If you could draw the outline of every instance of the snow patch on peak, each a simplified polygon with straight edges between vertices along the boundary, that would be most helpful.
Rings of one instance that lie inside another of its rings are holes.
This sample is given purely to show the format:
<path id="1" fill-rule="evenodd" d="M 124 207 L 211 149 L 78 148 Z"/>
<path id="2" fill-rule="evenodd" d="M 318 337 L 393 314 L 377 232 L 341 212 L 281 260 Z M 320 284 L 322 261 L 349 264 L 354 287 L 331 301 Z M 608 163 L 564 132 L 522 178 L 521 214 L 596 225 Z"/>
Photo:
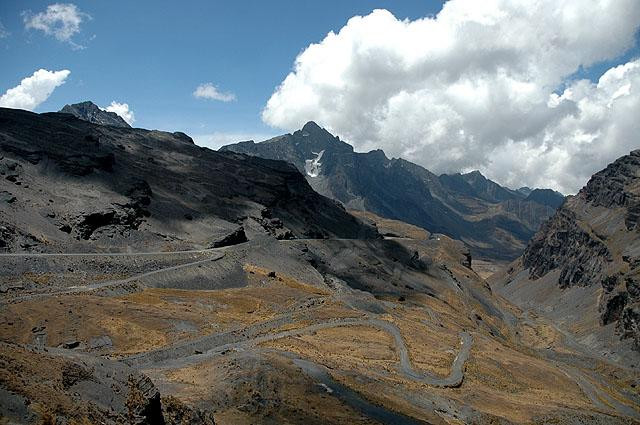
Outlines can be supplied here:
<path id="1" fill-rule="evenodd" d="M 316 157 L 312 159 L 305 160 L 305 171 L 308 176 L 313 177 L 319 177 L 321 169 L 321 165 L 322 165 L 320 161 L 325 151 L 326 150 L 322 150 L 318 153 L 312 152 Z"/>

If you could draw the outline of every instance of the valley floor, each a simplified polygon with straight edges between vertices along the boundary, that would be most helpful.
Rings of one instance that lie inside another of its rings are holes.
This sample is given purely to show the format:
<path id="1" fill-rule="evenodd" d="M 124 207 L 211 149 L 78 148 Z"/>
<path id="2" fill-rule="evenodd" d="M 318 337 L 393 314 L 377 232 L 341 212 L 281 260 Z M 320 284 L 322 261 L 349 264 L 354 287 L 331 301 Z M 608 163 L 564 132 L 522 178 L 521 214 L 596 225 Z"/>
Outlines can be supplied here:
<path id="1" fill-rule="evenodd" d="M 518 309 L 492 294 L 483 278 L 497 266 L 475 262 L 473 271 L 466 266 L 458 243 L 443 236 L 423 235 L 376 241 L 260 239 L 224 248 L 169 253 L 0 256 L 4 279 L 0 313 L 0 389 L 3 395 L 0 412 L 5 422 L 37 422 L 50 417 L 71 423 L 114 420 L 119 414 L 138 420 L 149 410 L 132 411 L 132 376 L 146 376 L 160 394 L 166 422 L 180 413 L 192 423 L 240 424 L 259 423 L 354 424 L 386 423 L 401 424 L 492 424 L 523 423 L 590 424 L 633 423 L 640 419 L 637 372 L 588 356 L 545 319 Z M 113 410 L 120 393 L 113 388 L 130 388 L 121 412 Z M 116 379 L 119 373 L 129 377 L 129 383 L 98 384 Z M 71 363 L 86 372 L 68 372 Z"/>

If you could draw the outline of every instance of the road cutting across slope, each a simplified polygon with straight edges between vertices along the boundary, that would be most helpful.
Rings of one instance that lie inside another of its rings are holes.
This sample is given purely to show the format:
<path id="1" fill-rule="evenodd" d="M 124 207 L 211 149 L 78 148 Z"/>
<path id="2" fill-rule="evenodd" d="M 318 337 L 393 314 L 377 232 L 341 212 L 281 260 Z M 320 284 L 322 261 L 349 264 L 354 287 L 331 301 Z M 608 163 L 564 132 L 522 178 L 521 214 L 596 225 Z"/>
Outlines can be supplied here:
<path id="1" fill-rule="evenodd" d="M 62 290 L 41 293 L 29 294 L 21 296 L 13 297 L 7 300 L 13 302 L 43 297 L 65 295 L 76 294 L 109 287 L 115 287 L 124 285 L 138 281 L 145 278 L 159 274 L 178 270 L 190 267 L 197 266 L 222 259 L 225 255 L 224 252 L 217 252 L 212 256 L 204 259 L 177 265 L 162 268 L 135 275 L 124 279 L 97 282 L 85 285 L 72 286 Z M 139 253 L 139 255 L 152 255 L 152 253 Z M 81 255 L 79 254 L 64 254 L 67 255 Z"/>
<path id="2" fill-rule="evenodd" d="M 401 374 L 407 378 L 430 386 L 441 387 L 459 387 L 464 380 L 464 365 L 469 356 L 473 340 L 472 336 L 467 332 L 461 332 L 461 347 L 452 365 L 449 375 L 444 378 L 416 370 L 413 366 L 410 359 L 408 349 L 399 330 L 393 323 L 378 319 L 345 318 L 313 324 L 302 328 L 289 330 L 270 334 L 265 334 L 246 339 L 243 333 L 237 333 L 239 340 L 205 347 L 201 343 L 198 350 L 194 350 L 191 355 L 186 355 L 180 347 L 171 347 L 154 352 L 130 357 L 122 361 L 131 365 L 142 368 L 159 368 L 168 369 L 179 368 L 198 363 L 231 350 L 247 350 L 266 342 L 307 334 L 330 328 L 346 326 L 371 326 L 385 331 L 392 335 L 394 339 L 396 350 L 400 358 L 398 368 Z M 210 338 L 209 342 L 222 341 L 222 338 Z M 279 320 L 273 325 L 281 325 L 285 323 Z M 166 355 L 171 353 L 175 355 Z"/>

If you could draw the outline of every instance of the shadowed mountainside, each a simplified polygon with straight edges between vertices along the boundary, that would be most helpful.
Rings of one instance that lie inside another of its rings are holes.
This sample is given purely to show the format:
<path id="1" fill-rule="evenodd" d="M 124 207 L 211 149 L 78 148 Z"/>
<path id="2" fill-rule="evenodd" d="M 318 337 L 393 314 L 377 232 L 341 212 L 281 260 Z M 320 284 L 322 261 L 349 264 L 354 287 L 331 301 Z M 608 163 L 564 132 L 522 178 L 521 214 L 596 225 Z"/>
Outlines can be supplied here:
<path id="1" fill-rule="evenodd" d="M 92 124 L 67 114 L 54 113 L 38 114 L 20 110 L 0 109 L 0 223 L 0 246 L 12 250 L 82 250 L 107 249 L 111 246 L 129 246 L 137 250 L 218 246 L 264 234 L 270 234 L 282 239 L 297 237 L 311 238 L 320 237 L 361 238 L 378 237 L 374 229 L 361 223 L 336 202 L 315 193 L 296 169 L 289 164 L 227 152 L 222 153 L 199 147 L 184 133 L 170 133 Z"/>
<path id="2" fill-rule="evenodd" d="M 512 259 L 520 255 L 528 240 L 565 197 L 554 191 L 534 191 L 527 194 L 505 188 L 487 179 L 478 172 L 437 176 L 426 169 L 403 159 L 388 159 L 382 150 L 360 153 L 354 152 L 353 147 L 312 122 L 308 122 L 301 130 L 259 143 L 250 141 L 224 146 L 220 151 L 231 151 L 290 162 L 303 172 L 311 186 L 320 193 L 341 202 L 349 209 L 370 211 L 380 216 L 404 221 L 463 241 L 470 246 L 474 256 L 499 260 Z"/>

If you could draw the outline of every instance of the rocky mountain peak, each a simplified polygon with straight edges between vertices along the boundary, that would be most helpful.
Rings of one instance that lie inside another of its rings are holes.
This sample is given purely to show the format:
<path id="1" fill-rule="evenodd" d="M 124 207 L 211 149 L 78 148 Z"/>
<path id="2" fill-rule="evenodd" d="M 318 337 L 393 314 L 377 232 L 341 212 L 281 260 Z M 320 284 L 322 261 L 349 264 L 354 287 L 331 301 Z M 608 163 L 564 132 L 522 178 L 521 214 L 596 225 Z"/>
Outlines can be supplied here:
<path id="1" fill-rule="evenodd" d="M 629 207 L 634 209 L 640 201 L 640 191 L 635 183 L 640 176 L 640 150 L 635 150 L 613 162 L 603 170 L 597 173 L 592 177 L 584 188 L 580 190 L 578 195 L 594 205 L 607 207 L 609 208 L 618 206 Z"/>
<path id="2" fill-rule="evenodd" d="M 389 160 L 386 155 L 384 151 L 381 149 L 376 149 L 368 152 L 367 156 L 371 159 L 381 162 L 384 164 L 388 162 Z"/>
<path id="3" fill-rule="evenodd" d="M 345 142 L 341 141 L 339 137 L 335 136 L 325 129 L 321 127 L 313 121 L 309 121 L 301 129 L 294 132 L 293 134 L 277 137 L 269 141 L 272 143 L 276 141 L 286 144 L 296 146 L 296 149 L 301 156 L 298 160 L 307 160 L 310 154 L 322 151 L 320 150 L 342 152 L 353 152 L 353 147 Z M 289 162 L 297 162 L 289 160 Z"/>
<path id="4" fill-rule="evenodd" d="M 458 173 L 454 174 L 443 174 L 439 176 L 440 182 L 448 188 L 470 196 L 478 197 L 486 201 L 493 202 L 497 202 L 520 199 L 524 197 L 519 192 L 513 191 L 487 178 L 477 170 L 463 174 Z"/>
<path id="5" fill-rule="evenodd" d="M 78 103 L 65 105 L 59 112 L 73 115 L 78 118 L 95 124 L 106 125 L 127 128 L 131 128 L 131 126 L 121 117 L 116 113 L 103 110 L 91 101 L 86 101 Z"/>
<path id="6" fill-rule="evenodd" d="M 301 141 L 315 145 L 322 144 L 323 148 L 328 147 L 343 148 L 347 146 L 352 150 L 351 146 L 341 141 L 339 137 L 335 136 L 323 127 L 321 127 L 313 121 L 309 121 L 299 130 L 294 132 L 292 136 L 303 139 Z"/>
<path id="7" fill-rule="evenodd" d="M 302 127 L 302 131 L 312 133 L 310 132 L 315 132 L 325 130 L 313 121 L 309 121 Z"/>
<path id="8" fill-rule="evenodd" d="M 470 172 L 464 175 L 470 178 L 479 179 L 487 180 L 486 179 L 479 170 L 474 170 Z"/>
<path id="9" fill-rule="evenodd" d="M 526 243 L 543 222 L 554 212 L 555 208 L 525 199 L 526 195 L 506 188 L 484 177 L 479 171 L 463 174 L 437 176 L 421 166 L 399 158 L 389 159 L 381 149 L 365 152 L 355 152 L 353 147 L 311 121 L 300 130 L 258 143 L 242 142 L 222 147 L 220 151 L 231 151 L 265 158 L 282 160 L 294 164 L 305 177 L 314 190 L 345 205 L 348 209 L 369 211 L 386 218 L 398 219 L 431 231 L 470 241 L 474 255 L 487 258 L 513 259 L 520 255 Z M 478 219 L 469 220 L 474 214 Z"/>

